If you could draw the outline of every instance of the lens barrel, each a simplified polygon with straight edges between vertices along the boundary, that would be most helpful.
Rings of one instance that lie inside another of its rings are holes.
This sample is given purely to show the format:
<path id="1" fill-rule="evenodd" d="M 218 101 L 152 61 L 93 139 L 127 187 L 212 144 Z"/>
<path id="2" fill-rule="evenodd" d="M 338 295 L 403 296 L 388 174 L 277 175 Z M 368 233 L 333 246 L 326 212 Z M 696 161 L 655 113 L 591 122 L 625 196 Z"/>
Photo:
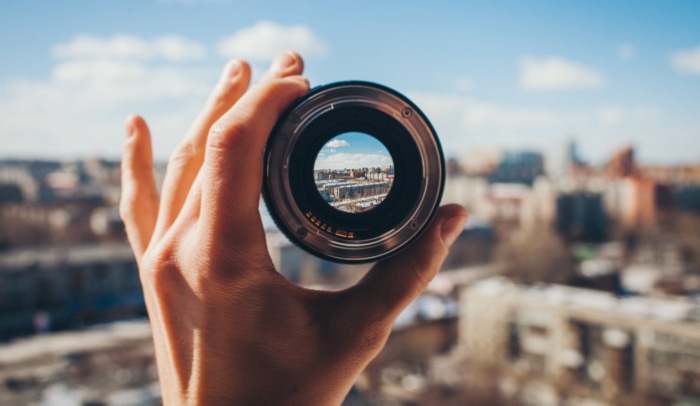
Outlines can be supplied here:
<path id="1" fill-rule="evenodd" d="M 426 117 L 408 98 L 389 88 L 371 82 L 345 81 L 314 88 L 295 102 L 279 119 L 268 140 L 264 158 L 263 198 L 276 225 L 293 243 L 316 256 L 337 262 L 356 263 L 375 261 L 397 253 L 416 239 L 430 223 L 439 205 L 444 185 L 445 170 L 443 153 L 435 131 Z M 315 179 L 314 166 L 322 150 L 332 138 L 345 133 L 361 133 L 370 135 L 386 147 L 393 162 L 390 188 L 379 204 L 367 211 L 352 213 L 336 209 L 321 195 Z"/>

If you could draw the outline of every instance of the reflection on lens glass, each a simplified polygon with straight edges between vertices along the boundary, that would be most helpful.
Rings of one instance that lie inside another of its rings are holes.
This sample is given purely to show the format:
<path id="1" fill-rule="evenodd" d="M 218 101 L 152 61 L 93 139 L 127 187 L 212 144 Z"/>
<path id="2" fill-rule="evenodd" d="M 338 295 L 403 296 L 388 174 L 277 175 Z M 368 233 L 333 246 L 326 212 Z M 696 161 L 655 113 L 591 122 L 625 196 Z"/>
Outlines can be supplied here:
<path id="1" fill-rule="evenodd" d="M 316 158 L 314 166 L 314 179 L 319 193 L 329 205 L 338 210 L 349 213 L 358 213 L 370 210 L 382 203 L 391 189 L 394 178 L 394 165 L 391 155 L 384 145 L 374 137 L 367 134 L 356 132 L 347 132 L 339 135 L 329 140 L 321 149 Z"/>

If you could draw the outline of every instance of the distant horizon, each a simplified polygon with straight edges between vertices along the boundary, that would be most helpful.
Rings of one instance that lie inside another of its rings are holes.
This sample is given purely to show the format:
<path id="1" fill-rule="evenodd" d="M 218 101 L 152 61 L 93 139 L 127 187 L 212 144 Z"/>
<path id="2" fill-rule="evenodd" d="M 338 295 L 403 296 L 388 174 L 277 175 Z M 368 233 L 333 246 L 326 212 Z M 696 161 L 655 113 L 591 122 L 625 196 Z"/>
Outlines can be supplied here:
<path id="1" fill-rule="evenodd" d="M 314 172 L 329 171 L 346 171 L 351 170 L 349 171 L 355 170 L 370 169 L 383 168 L 388 167 L 392 169 L 393 165 L 385 165 L 383 166 L 359 167 L 354 167 L 350 168 L 346 167 L 347 168 L 332 169 L 328 168 L 320 169 L 314 169 Z"/>
<path id="2" fill-rule="evenodd" d="M 73 162 L 96 159 L 114 162 L 116 163 L 121 161 L 121 156 L 95 155 L 86 154 L 82 156 L 35 156 L 13 155 L 0 156 L 0 162 L 15 161 Z M 449 156 L 447 151 L 443 151 L 445 155 L 445 160 L 456 160 L 460 162 L 462 157 L 474 151 L 481 151 L 518 152 L 534 152 L 540 154 L 546 159 L 546 151 L 532 148 L 487 148 L 476 146 L 466 150 L 462 154 Z M 675 167 L 700 165 L 700 158 L 690 161 L 675 161 L 671 162 L 642 160 L 638 155 L 638 151 L 635 148 L 635 161 L 638 165 L 647 166 L 658 166 Z M 605 165 L 612 157 L 617 152 L 626 147 L 622 144 L 620 147 L 610 151 L 609 155 L 598 161 L 593 161 L 584 156 L 579 156 L 584 164 L 594 167 Z M 154 165 L 166 165 L 168 162 L 168 158 L 156 158 L 154 160 Z M 334 169 L 332 168 L 322 168 L 319 170 L 326 169 Z M 338 168 L 341 169 L 353 169 L 351 168 Z"/>

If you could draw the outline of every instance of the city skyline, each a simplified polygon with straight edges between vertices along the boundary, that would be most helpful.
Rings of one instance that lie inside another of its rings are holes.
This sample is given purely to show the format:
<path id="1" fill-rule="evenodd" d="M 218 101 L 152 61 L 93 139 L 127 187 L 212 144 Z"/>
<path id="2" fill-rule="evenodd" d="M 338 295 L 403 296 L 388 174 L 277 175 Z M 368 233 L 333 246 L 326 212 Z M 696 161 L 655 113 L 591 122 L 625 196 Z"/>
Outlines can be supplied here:
<path id="1" fill-rule="evenodd" d="M 441 5 L 357 2 L 339 14 L 336 9 L 314 1 L 275 2 L 243 5 L 234 1 L 156 0 L 95 3 L 82 1 L 29 3 L 11 2 L 0 4 L 0 35 L 11 40 L 0 44 L 5 59 L 0 69 L 0 133 L 3 139 L 0 157 L 73 158 L 91 156 L 119 157 L 123 140 L 122 125 L 127 113 L 140 112 L 152 127 L 156 158 L 164 161 L 183 136 L 228 58 L 237 57 L 250 60 L 257 80 L 277 50 L 294 48 L 305 57 L 308 76 L 313 86 L 352 78 L 385 84 L 409 96 L 426 113 L 437 130 L 447 156 L 458 158 L 474 147 L 543 150 L 557 140 L 572 138 L 579 142 L 583 159 L 598 163 L 622 145 L 631 144 L 639 151 L 639 161 L 651 163 L 690 163 L 699 161 L 700 117 L 696 114 L 700 106 L 700 6 L 697 2 L 645 3 L 631 2 L 573 4 L 539 1 L 518 4 L 504 3 L 448 2 Z"/>

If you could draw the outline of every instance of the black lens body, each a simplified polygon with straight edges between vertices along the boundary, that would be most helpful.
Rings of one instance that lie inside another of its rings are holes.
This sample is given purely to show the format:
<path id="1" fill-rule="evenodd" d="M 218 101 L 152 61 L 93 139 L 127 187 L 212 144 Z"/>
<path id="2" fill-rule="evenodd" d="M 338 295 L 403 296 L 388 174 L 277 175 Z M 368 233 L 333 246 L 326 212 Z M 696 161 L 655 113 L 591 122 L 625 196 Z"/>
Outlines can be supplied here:
<path id="1" fill-rule="evenodd" d="M 405 96 L 384 86 L 367 82 L 349 81 L 336 83 L 315 88 L 298 100 L 281 116 L 269 138 L 265 153 L 263 196 L 272 217 L 278 227 L 292 242 L 316 256 L 337 262 L 356 263 L 375 261 L 398 252 L 416 239 L 430 222 L 439 204 L 444 184 L 444 158 L 436 133 L 423 113 Z M 394 164 L 393 185 L 382 202 L 372 209 L 359 213 L 349 213 L 334 208 L 323 199 L 314 180 L 314 164 L 319 153 L 325 144 L 334 137 L 348 132 L 357 132 L 371 135 L 382 143 L 390 153 Z"/>

